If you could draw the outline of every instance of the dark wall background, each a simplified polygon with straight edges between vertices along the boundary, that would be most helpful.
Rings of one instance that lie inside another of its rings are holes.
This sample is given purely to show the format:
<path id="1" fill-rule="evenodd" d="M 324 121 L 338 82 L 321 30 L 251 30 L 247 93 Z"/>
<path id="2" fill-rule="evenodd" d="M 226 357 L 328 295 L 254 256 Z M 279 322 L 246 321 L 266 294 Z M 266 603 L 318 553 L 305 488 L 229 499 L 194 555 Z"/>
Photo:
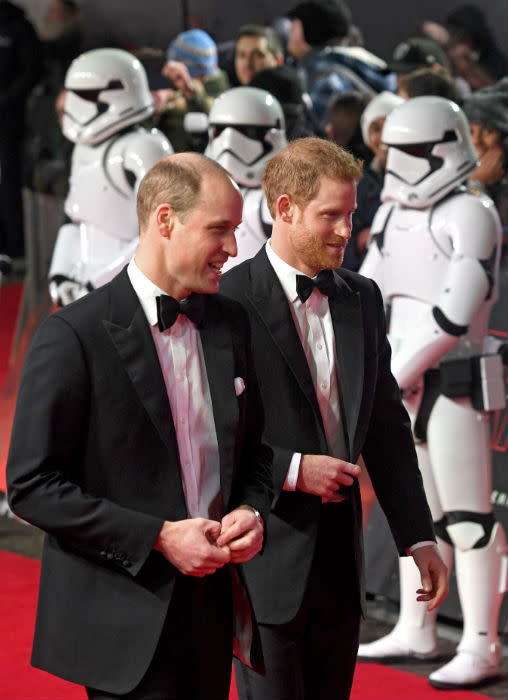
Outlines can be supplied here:
<path id="1" fill-rule="evenodd" d="M 299 0 L 80 0 L 88 46 L 142 44 L 165 48 L 171 39 L 184 28 L 184 17 L 189 16 L 201 20 L 203 28 L 210 32 L 218 42 L 233 37 L 239 25 L 246 22 L 266 23 L 275 17 L 283 14 Z M 418 24 L 425 19 L 442 21 L 449 11 L 467 3 L 461 0 L 405 0 L 348 0 L 355 22 L 364 34 L 366 48 L 385 59 L 389 58 L 396 44 L 413 33 Z M 508 3 L 503 0 L 475 0 L 471 3 L 482 8 L 497 42 L 503 47 L 507 45 Z M 36 24 L 41 20 L 49 0 L 10 0 L 21 6 L 25 7 Z"/>

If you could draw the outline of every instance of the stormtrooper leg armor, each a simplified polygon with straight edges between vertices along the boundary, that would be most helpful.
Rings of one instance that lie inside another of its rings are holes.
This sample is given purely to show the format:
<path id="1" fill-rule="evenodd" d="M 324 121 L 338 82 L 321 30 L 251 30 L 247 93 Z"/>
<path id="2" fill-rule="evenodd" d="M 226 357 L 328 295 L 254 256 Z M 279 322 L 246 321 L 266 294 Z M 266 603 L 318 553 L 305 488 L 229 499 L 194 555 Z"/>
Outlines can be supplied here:
<path id="1" fill-rule="evenodd" d="M 491 516 L 480 520 L 485 520 L 483 541 L 491 533 L 485 546 L 462 549 L 456 541 L 456 568 L 458 588 L 464 622 L 463 634 L 457 649 L 457 654 L 449 663 L 429 675 L 429 683 L 434 687 L 446 689 L 473 687 L 500 674 L 500 645 L 497 630 L 498 621 L 503 595 L 506 590 L 507 568 L 507 547 L 506 536 L 501 525 Z M 465 532 L 477 529 L 479 519 L 471 517 L 470 521 L 465 520 L 448 526 L 448 530 L 461 528 Z M 472 516 L 476 514 L 464 514 Z"/>
<path id="2" fill-rule="evenodd" d="M 462 636 L 455 658 L 429 676 L 430 685 L 441 688 L 473 687 L 500 674 L 500 648 L 498 634 L 498 618 L 507 579 L 507 546 L 505 533 L 501 525 L 495 521 L 490 504 L 491 482 L 490 472 L 489 415 L 473 410 L 467 400 L 451 400 L 440 396 L 431 414 L 428 429 L 428 446 L 416 445 L 419 463 L 429 504 L 435 521 L 440 551 L 450 570 L 454 550 L 458 590 L 464 623 Z M 398 623 L 388 635 L 372 643 L 360 645 L 358 658 L 385 661 L 407 657 L 431 659 L 437 655 L 436 611 L 429 613 L 424 604 L 417 602 L 415 592 L 420 584 L 418 570 L 409 556 L 400 560 L 401 603 Z M 450 464 L 460 465 L 455 472 Z M 460 439 L 452 442 L 452 435 Z"/>
<path id="3" fill-rule="evenodd" d="M 422 585 L 419 571 L 411 556 L 399 558 L 400 602 L 399 617 L 394 629 L 387 635 L 375 641 L 359 646 L 358 659 L 391 662 L 407 658 L 430 660 L 438 656 L 436 627 L 437 609 L 431 612 L 427 611 L 425 603 L 416 601 L 416 590 Z M 444 520 L 431 467 L 427 445 L 415 444 L 419 464 L 429 505 L 434 519 L 438 545 L 441 555 L 450 572 L 453 562 L 453 549 L 443 524 Z M 406 406 L 409 410 L 411 416 L 411 406 Z"/>

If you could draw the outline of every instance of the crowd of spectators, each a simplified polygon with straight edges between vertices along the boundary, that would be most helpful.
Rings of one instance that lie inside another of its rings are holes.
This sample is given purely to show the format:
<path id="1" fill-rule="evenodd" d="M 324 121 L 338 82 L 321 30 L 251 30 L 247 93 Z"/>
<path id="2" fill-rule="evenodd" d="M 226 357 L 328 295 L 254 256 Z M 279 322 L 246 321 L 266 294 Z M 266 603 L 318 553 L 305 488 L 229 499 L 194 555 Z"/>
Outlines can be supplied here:
<path id="1" fill-rule="evenodd" d="M 480 7 L 465 5 L 449 13 L 442 22 L 425 18 L 409 37 L 394 47 L 391 59 L 387 63 L 363 46 L 360 16 L 353 19 L 350 7 L 342 0 L 317 0 L 296 3 L 285 17 L 276 17 L 270 25 L 250 24 L 239 27 L 236 36 L 218 45 L 205 28 L 192 28 L 169 39 L 166 50 L 145 45 L 122 47 L 132 51 L 145 66 L 156 112 L 143 126 L 155 126 L 167 136 L 175 151 L 206 149 L 207 131 L 198 136 L 184 129 L 184 116 L 189 112 L 208 114 L 215 98 L 230 87 L 250 85 L 273 93 L 284 110 L 287 139 L 316 135 L 342 144 L 365 162 L 365 179 L 360 185 L 354 241 L 345 264 L 357 269 L 362 257 L 368 222 L 372 220 L 382 179 L 382 144 L 375 146 L 364 123 L 370 102 L 380 94 L 408 98 L 429 94 L 450 98 L 466 108 L 481 163 L 471 185 L 485 189 L 494 197 L 506 228 L 506 179 L 508 104 L 507 88 L 508 60 L 496 42 Z M 65 104 L 64 76 L 71 62 L 84 48 L 79 5 L 75 0 L 52 0 L 37 33 L 19 7 L 7 0 L 0 0 L 0 161 L 2 180 L 0 187 L 0 265 L 6 274 L 13 258 L 23 257 L 24 247 L 21 186 L 59 197 L 66 196 L 72 146 L 61 133 L 61 114 Z M 383 124 L 378 125 L 379 141 Z"/>

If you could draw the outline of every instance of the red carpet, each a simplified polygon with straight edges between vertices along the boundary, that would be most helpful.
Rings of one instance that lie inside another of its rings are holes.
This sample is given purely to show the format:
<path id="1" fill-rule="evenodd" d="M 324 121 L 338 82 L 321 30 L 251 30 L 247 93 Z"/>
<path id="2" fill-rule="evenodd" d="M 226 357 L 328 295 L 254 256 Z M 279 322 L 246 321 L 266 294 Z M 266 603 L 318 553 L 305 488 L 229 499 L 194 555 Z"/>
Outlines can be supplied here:
<path id="1" fill-rule="evenodd" d="M 14 336 L 19 308 L 23 290 L 23 283 L 18 283 L 0 287 L 0 386 L 0 394 L 2 389 L 7 372 L 11 349 L 12 341 Z"/>
<path id="2" fill-rule="evenodd" d="M 39 562 L 25 557 L 0 551 L 0 659 L 0 697 L 4 700 L 81 700 L 87 697 L 82 687 L 63 681 L 30 666 L 29 661 L 36 606 L 37 590 L 40 566 Z M 425 678 L 376 664 L 362 664 L 358 665 L 351 699 L 357 700 L 489 700 L 485 696 L 466 691 L 438 691 L 429 686 Z M 229 700 L 237 700 L 236 688 L 233 682 Z"/>

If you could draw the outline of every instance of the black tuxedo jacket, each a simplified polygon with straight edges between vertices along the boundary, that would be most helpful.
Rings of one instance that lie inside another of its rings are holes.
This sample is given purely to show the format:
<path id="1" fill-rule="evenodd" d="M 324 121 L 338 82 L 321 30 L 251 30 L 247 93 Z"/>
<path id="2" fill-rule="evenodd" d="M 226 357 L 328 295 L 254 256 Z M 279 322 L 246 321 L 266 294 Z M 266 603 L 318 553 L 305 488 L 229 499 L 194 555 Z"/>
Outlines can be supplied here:
<path id="1" fill-rule="evenodd" d="M 177 571 L 153 546 L 164 521 L 187 518 L 175 432 L 165 385 L 149 326 L 125 269 L 112 282 L 51 316 L 40 326 L 26 358 L 18 398 L 7 468 L 9 498 L 13 512 L 47 532 L 44 548 L 32 664 L 77 683 L 123 694 L 137 685 L 151 661 L 167 611 Z M 201 336 L 219 446 L 222 496 L 226 512 L 245 502 L 259 509 L 266 521 L 270 504 L 270 449 L 261 444 L 262 409 L 250 354 L 248 320 L 241 306 L 218 295 L 207 297 L 206 323 Z M 246 390 L 237 397 L 233 378 L 243 377 Z M 253 649 L 255 666 L 260 664 L 259 649 Z"/>
<path id="2" fill-rule="evenodd" d="M 274 450 L 273 476 L 274 494 L 264 555 L 243 566 L 258 621 L 269 624 L 282 624 L 292 619 L 300 607 L 315 547 L 321 499 L 300 491 L 286 492 L 283 487 L 293 453 L 326 454 L 328 450 L 321 416 L 310 372 L 285 294 L 263 248 L 256 256 L 229 271 L 221 281 L 221 292 L 241 302 L 250 315 L 254 358 L 265 411 L 265 440 Z M 338 293 L 329 301 L 335 335 L 340 399 L 349 462 L 355 462 L 361 453 L 381 505 L 387 517 L 399 552 L 403 555 L 407 547 L 419 541 L 434 539 L 433 525 L 423 488 L 407 414 L 401 402 L 399 389 L 390 370 L 391 350 L 386 336 L 384 310 L 379 290 L 373 281 L 347 270 L 334 272 Z M 357 573 L 363 605 L 364 589 L 361 500 L 356 481 L 351 490 Z M 331 533 L 331 542 L 339 542 L 341 533 Z"/>

